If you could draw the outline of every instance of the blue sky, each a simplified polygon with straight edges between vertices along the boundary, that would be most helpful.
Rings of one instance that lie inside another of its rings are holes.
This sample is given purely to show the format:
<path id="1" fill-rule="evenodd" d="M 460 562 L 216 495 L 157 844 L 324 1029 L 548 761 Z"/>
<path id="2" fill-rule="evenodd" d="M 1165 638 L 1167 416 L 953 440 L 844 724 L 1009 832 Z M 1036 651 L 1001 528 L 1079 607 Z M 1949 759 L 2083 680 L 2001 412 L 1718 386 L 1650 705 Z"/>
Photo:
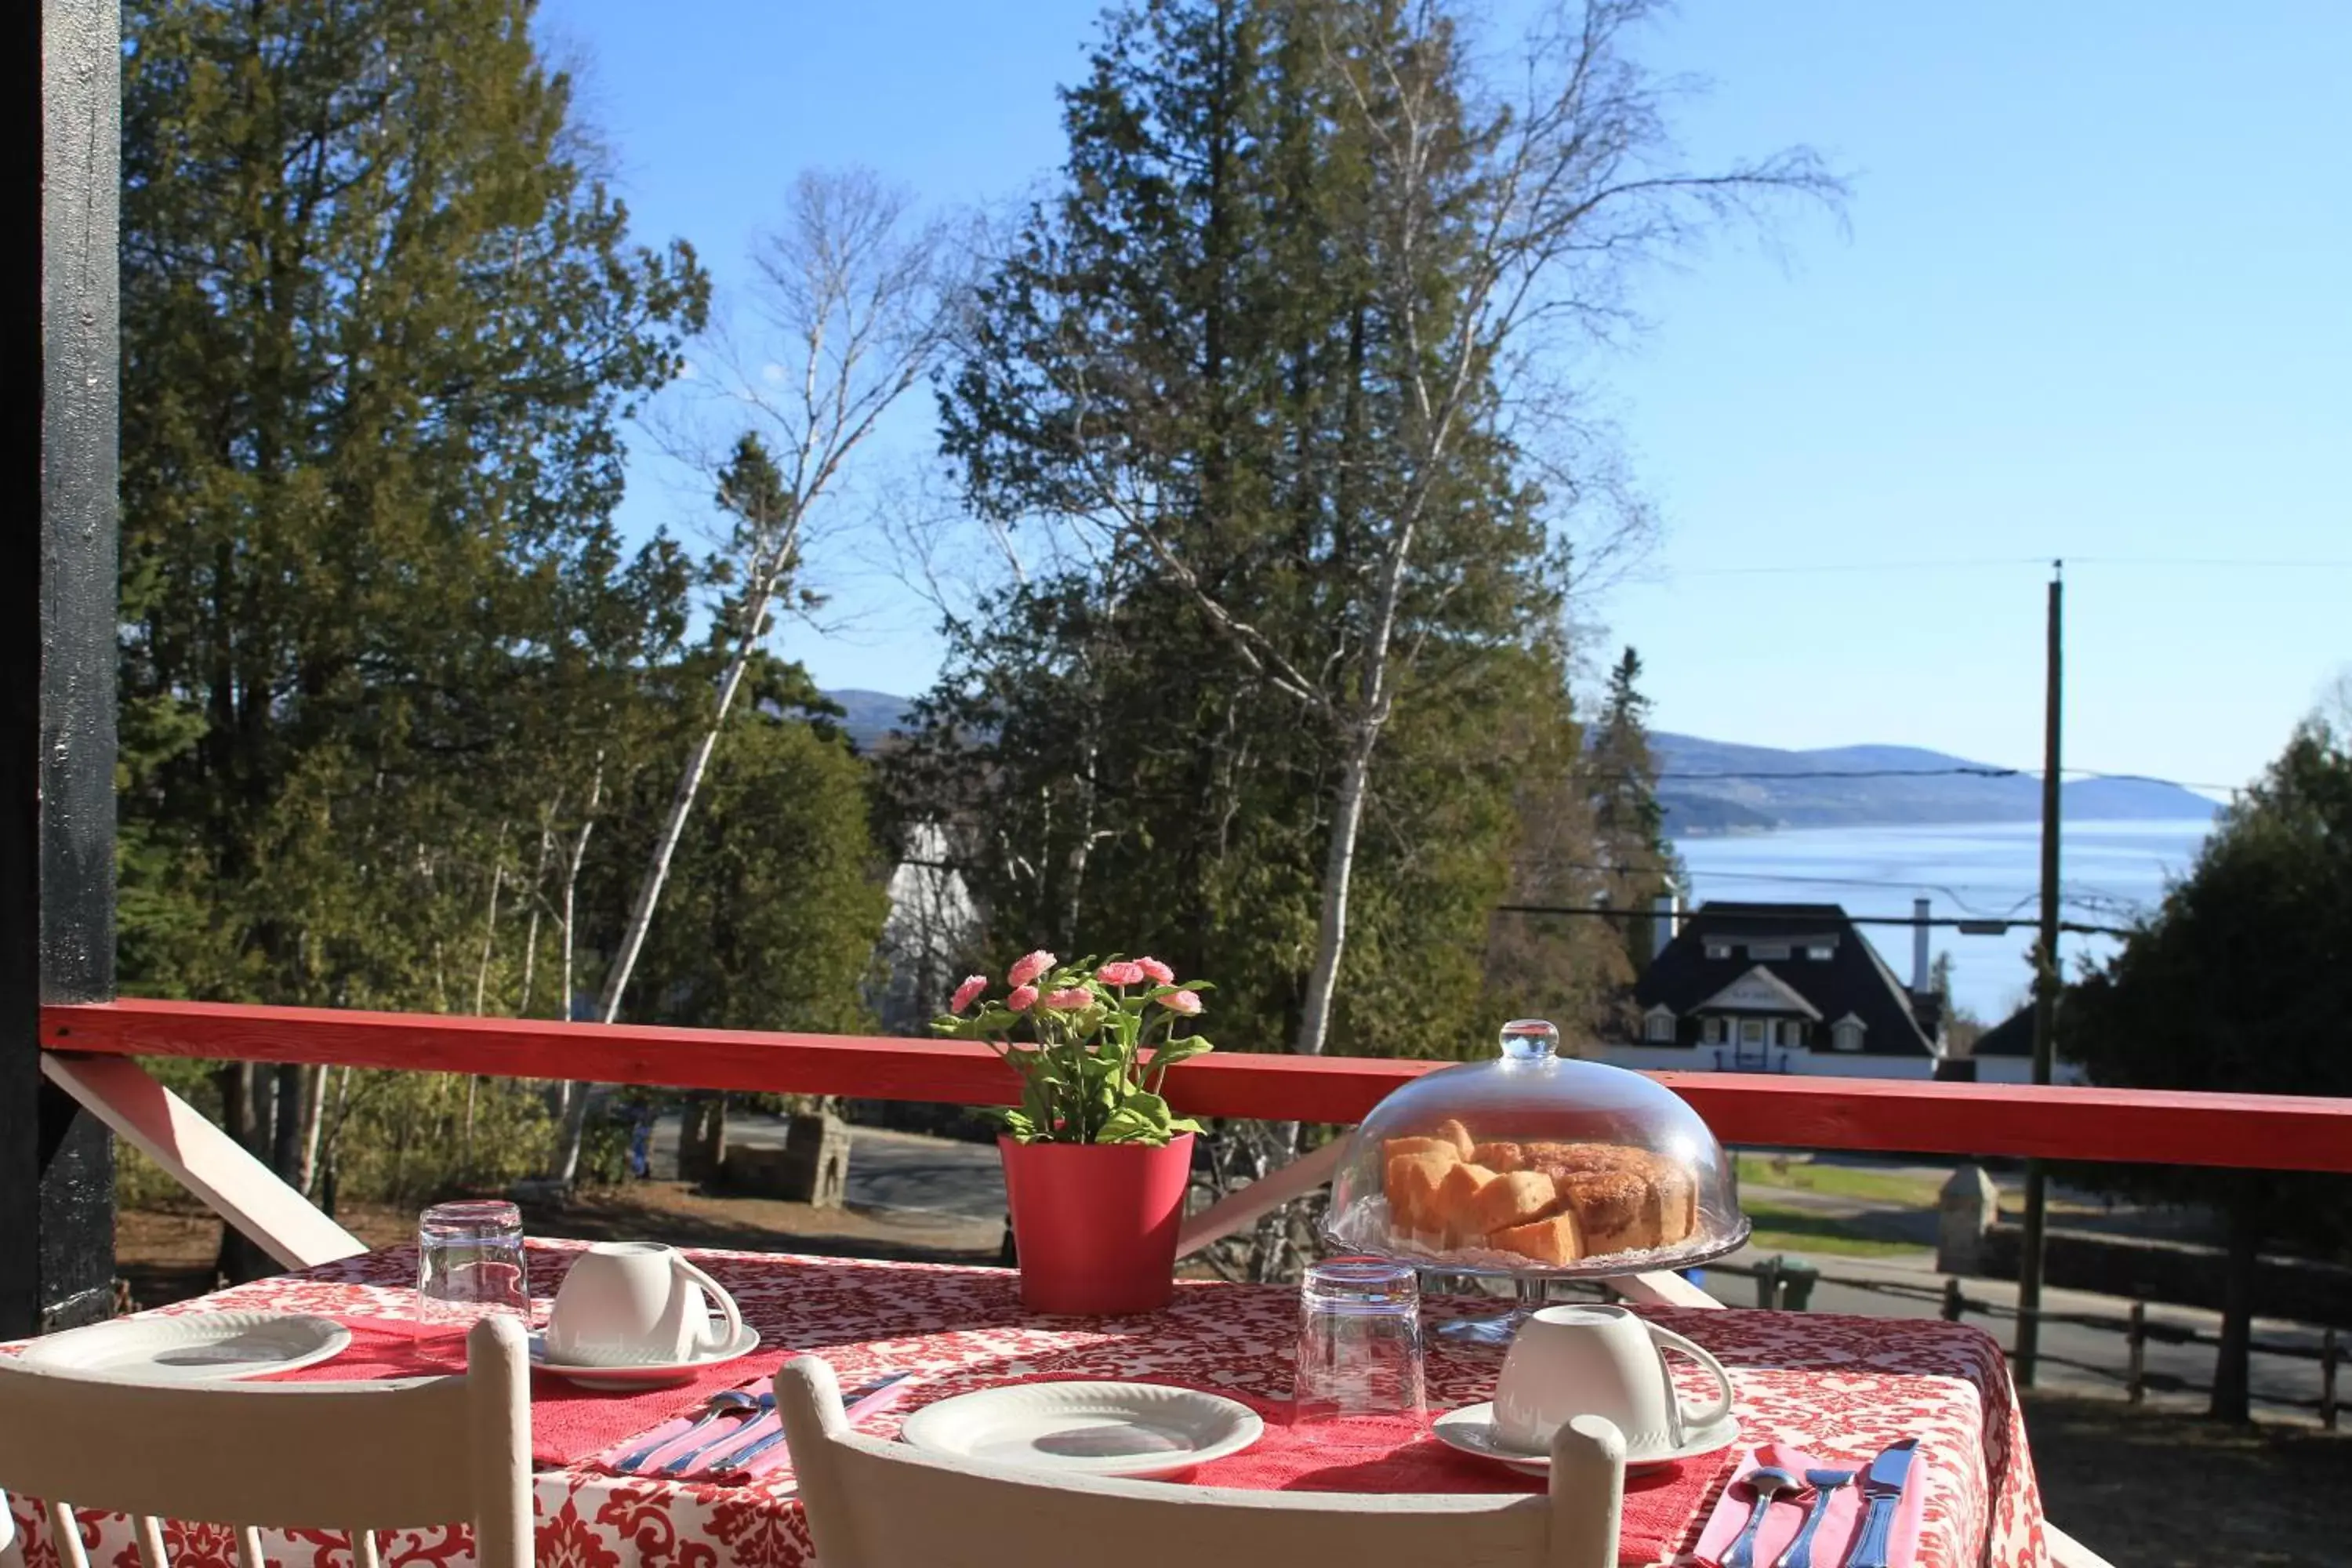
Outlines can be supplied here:
<path id="1" fill-rule="evenodd" d="M 2352 509 L 2340 469 L 2352 447 L 2352 96 L 2341 89 L 2352 7 L 2325 0 L 2224 8 L 2177 0 L 1918 5 L 1694 0 L 1644 37 L 1645 58 L 1714 83 L 1682 116 L 1684 142 L 1701 162 L 1809 142 L 1853 178 L 1848 223 L 1793 218 L 1774 250 L 1727 243 L 1643 280 L 1645 332 L 1582 365 L 1664 525 L 1648 565 L 1598 606 L 1608 639 L 1641 647 L 1661 727 L 1767 745 L 1913 742 L 2014 765 L 2039 759 L 2043 562 L 2068 557 L 2068 764 L 2229 784 L 2253 773 L 2352 656 Z M 1091 3 L 817 5 L 761 0 L 544 0 L 542 30 L 584 60 L 584 106 L 611 144 L 641 238 L 693 240 L 725 289 L 800 168 L 863 163 L 940 203 L 998 203 L 1049 178 L 1063 153 L 1054 88 L 1077 72 L 1098 7 Z M 929 609 L 845 553 L 817 565 L 851 624 L 828 636 L 796 627 L 785 643 L 826 685 L 916 690 L 936 668 Z M 625 519 L 635 531 L 692 521 L 694 493 L 649 456 L 635 462 Z M 895 429 L 885 463 L 921 452 L 928 400 Z"/>

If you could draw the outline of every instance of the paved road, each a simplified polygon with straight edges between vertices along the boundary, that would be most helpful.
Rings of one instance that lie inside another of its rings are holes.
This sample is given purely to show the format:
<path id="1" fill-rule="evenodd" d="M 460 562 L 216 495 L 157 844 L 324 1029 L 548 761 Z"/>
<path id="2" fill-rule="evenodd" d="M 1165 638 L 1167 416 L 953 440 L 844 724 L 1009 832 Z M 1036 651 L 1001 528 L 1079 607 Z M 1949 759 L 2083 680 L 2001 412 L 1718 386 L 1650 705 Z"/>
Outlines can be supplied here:
<path id="1" fill-rule="evenodd" d="M 1000 1157 L 994 1146 L 861 1127 L 854 1128 L 845 1196 L 849 1206 L 861 1212 L 898 1211 L 979 1219 L 999 1219 L 1005 1212 Z M 760 1148 L 782 1147 L 787 1129 L 782 1118 L 734 1111 L 728 1121 L 730 1145 Z M 675 1177 L 679 1121 L 673 1113 L 656 1121 L 650 1152 L 656 1175 Z"/>
<path id="2" fill-rule="evenodd" d="M 1811 1310 L 1883 1317 L 1939 1317 L 1941 1300 L 1916 1294 L 1944 1289 L 1931 1251 L 1874 1258 L 1790 1252 L 1783 1256 L 1803 1256 L 1826 1277 L 1811 1294 Z M 2108 1370 L 2110 1376 L 2042 1361 L 2035 1380 L 2041 1388 L 2116 1396 L 2121 1394 L 2129 1352 L 2123 1331 L 2044 1321 L 2039 1341 L 2042 1354 Z M 2249 1371 L 2258 1413 L 2264 1420 L 2315 1423 L 2316 1413 L 2261 1402 L 2266 1397 L 2316 1399 L 2320 1386 L 2319 1363 L 2314 1360 L 2255 1354 Z M 2161 1343 L 2151 1339 L 2145 1351 L 2147 1371 L 2210 1386 L 2217 1352 L 2210 1345 Z M 2053 1288 L 2043 1292 L 2048 1310 L 2123 1320 L 2129 1308 L 2126 1299 Z M 2156 1303 L 2147 1310 L 2149 1322 L 2219 1334 L 2220 1313 Z M 2321 1332 L 2306 1326 L 2257 1319 L 2254 1339 L 2316 1351 Z M 1709 1292 L 1730 1306 L 1753 1306 L 1756 1301 L 1754 1280 L 1717 1271 L 1704 1281 Z M 1968 1299 L 2013 1308 L 2018 1291 L 2014 1282 L 1972 1279 L 1962 1281 Z M 1972 1313 L 1964 1320 L 1984 1327 L 2005 1346 L 2014 1345 L 2015 1321 Z M 2160 1406 L 2202 1410 L 2208 1402 L 2204 1394 L 2149 1394 L 2148 1402 Z M 1751 1247 L 1725 1261 L 1752 1267 L 1760 1258 Z M 1902 1294 L 1866 1288 L 1873 1284 L 1907 1287 Z"/>

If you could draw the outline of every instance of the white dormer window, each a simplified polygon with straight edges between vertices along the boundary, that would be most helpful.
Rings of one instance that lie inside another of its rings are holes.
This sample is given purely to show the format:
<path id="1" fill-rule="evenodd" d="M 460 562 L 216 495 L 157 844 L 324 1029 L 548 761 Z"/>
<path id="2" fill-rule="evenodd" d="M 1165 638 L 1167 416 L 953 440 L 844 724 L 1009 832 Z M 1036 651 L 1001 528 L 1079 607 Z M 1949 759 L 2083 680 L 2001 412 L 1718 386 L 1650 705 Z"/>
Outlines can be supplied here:
<path id="1" fill-rule="evenodd" d="M 1788 945 L 1777 943 L 1749 943 L 1748 950 L 1748 958 L 1755 961 L 1786 961 L 1791 956 L 1791 950 Z"/>
<path id="2" fill-rule="evenodd" d="M 1705 956 L 1710 960 L 1722 961 L 1730 959 L 1732 952 L 1731 945 L 1724 942 L 1709 942 L 1705 944 Z"/>
<path id="3" fill-rule="evenodd" d="M 1834 1050 L 1857 1053 L 1863 1048 L 1864 1026 L 1860 1020 L 1850 1015 L 1832 1026 L 1832 1043 Z"/>
<path id="4" fill-rule="evenodd" d="M 1671 1009 L 1661 1006 L 1651 1009 L 1645 1016 L 1644 1037 L 1649 1043 L 1674 1044 L 1676 1038 L 1676 1018 Z"/>
<path id="5" fill-rule="evenodd" d="M 1834 951 L 1833 947 L 1828 944 L 1814 944 L 1807 946 L 1806 956 L 1808 960 L 1818 962 L 1826 962 L 1832 958 Z"/>

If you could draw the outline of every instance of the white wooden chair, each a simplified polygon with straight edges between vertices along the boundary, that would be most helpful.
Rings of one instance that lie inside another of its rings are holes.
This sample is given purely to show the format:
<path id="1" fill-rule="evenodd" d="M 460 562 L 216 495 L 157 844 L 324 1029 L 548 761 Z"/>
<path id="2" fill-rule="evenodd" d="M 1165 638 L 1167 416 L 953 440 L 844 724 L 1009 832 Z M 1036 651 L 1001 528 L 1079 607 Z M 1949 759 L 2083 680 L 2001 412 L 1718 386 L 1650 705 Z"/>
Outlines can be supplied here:
<path id="1" fill-rule="evenodd" d="M 62 1568 L 89 1568 L 72 1508 L 131 1514 L 142 1568 L 166 1568 L 163 1518 L 236 1524 L 241 1568 L 263 1568 L 257 1527 L 343 1530 L 351 1534 L 355 1568 L 379 1568 L 375 1530 L 470 1521 L 480 1568 L 525 1568 L 533 1562 L 528 1362 L 520 1326 L 502 1317 L 481 1321 L 468 1334 L 468 1366 L 464 1375 L 390 1382 L 163 1386 L 46 1371 L 0 1357 L 0 1489 L 43 1500 Z"/>
<path id="2" fill-rule="evenodd" d="M 1615 1568 L 1624 1450 L 1617 1428 L 1599 1417 L 1579 1417 L 1554 1443 L 1549 1495 L 1325 1494 L 1244 1490 L 1091 1478 L 1057 1479 L 1018 1468 L 941 1458 L 848 1431 L 835 1374 L 822 1359 L 799 1356 L 781 1368 L 773 1383 L 818 1559 L 827 1568 L 955 1568 L 963 1564 L 1030 1568 L 1306 1568 L 1323 1563 L 1377 1568 Z"/>

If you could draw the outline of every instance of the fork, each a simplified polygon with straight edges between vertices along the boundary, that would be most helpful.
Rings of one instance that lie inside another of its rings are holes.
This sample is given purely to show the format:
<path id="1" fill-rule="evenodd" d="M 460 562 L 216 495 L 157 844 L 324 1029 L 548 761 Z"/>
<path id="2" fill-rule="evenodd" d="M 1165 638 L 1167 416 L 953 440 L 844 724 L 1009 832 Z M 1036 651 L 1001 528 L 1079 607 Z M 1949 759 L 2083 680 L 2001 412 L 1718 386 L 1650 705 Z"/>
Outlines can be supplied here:
<path id="1" fill-rule="evenodd" d="M 1832 1493 L 1852 1482 L 1858 1472 L 1851 1469 L 1840 1470 L 1823 1468 L 1806 1470 L 1804 1481 L 1814 1491 L 1814 1498 L 1800 1531 L 1778 1560 L 1775 1568 L 1811 1568 L 1811 1549 L 1812 1539 L 1830 1505 Z"/>

